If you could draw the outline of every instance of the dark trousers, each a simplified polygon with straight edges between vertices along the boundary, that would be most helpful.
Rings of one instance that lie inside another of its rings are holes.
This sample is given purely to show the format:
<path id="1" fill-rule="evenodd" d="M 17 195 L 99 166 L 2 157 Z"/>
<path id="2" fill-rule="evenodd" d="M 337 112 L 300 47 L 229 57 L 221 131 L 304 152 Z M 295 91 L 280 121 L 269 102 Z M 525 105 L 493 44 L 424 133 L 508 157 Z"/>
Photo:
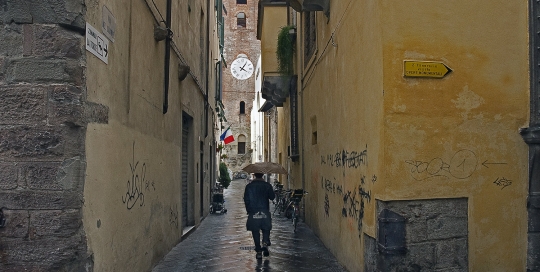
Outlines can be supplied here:
<path id="1" fill-rule="evenodd" d="M 254 240 L 255 246 L 255 251 L 257 252 L 261 252 L 261 248 L 260 231 L 252 231 L 252 235 Z M 262 242 L 268 244 L 270 244 L 270 230 L 261 230 L 263 234 L 263 237 Z"/>

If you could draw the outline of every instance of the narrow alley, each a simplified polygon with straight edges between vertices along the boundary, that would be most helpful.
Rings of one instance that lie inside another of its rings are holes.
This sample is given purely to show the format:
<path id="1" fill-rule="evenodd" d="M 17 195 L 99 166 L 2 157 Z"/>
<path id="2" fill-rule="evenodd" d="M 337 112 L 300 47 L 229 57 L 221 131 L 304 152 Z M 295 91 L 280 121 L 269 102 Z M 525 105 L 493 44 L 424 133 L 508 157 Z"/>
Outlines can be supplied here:
<path id="1" fill-rule="evenodd" d="M 154 268 L 152 272 L 202 271 L 206 272 L 221 271 L 260 271 L 301 272 L 305 271 L 334 272 L 346 271 L 329 251 L 307 226 L 300 222 L 295 234 L 291 222 L 283 216 L 277 214 L 273 218 L 273 229 L 271 233 L 271 239 L 270 256 L 258 261 L 255 257 L 255 253 L 250 231 L 246 231 L 245 225 L 247 217 L 242 199 L 246 180 L 238 179 L 232 181 L 228 189 L 224 190 L 225 206 L 229 212 L 225 214 L 209 214 L 196 230 L 169 252 L 161 262 Z"/>

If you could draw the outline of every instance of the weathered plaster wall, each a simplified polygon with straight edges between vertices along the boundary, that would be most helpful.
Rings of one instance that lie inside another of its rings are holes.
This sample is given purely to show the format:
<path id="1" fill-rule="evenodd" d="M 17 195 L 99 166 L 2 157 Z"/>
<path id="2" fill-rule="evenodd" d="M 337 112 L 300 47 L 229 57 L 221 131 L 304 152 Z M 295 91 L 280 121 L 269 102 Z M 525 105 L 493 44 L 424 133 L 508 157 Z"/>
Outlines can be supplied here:
<path id="1" fill-rule="evenodd" d="M 383 104 L 382 75 L 383 68 L 379 16 L 380 12 L 376 3 L 353 2 L 349 5 L 332 5 L 332 13 L 329 24 L 323 14 L 317 11 L 317 50 L 314 58 L 304 70 L 300 81 L 303 89 L 300 93 L 303 107 L 302 122 L 306 189 L 310 192 L 306 199 L 306 219 L 333 253 L 352 271 L 361 271 L 363 246 L 362 239 L 364 232 L 375 234 L 374 212 L 375 190 L 381 187 L 381 178 L 384 174 L 381 164 Z M 312 139 L 315 131 L 318 140 Z M 302 29 L 297 33 L 304 33 Z"/>
<path id="2" fill-rule="evenodd" d="M 277 107 L 277 120 L 272 119 L 272 126 L 277 125 L 277 129 L 272 132 L 277 133 L 276 138 L 277 141 L 270 143 L 275 146 L 275 150 L 270 150 L 272 161 L 279 163 L 289 170 L 289 175 L 280 175 L 276 178 L 285 185 L 286 189 L 291 188 L 302 189 L 301 178 L 299 172 L 300 168 L 296 168 L 292 167 L 293 163 L 289 157 L 290 135 L 290 99 L 287 99 L 282 106 Z M 263 74 L 269 76 L 278 76 L 277 67 L 276 51 L 277 47 L 277 35 L 282 27 L 288 25 L 286 9 L 285 5 L 279 5 L 273 6 L 269 5 L 264 7 L 264 14 L 262 20 L 264 26 L 259 34 L 261 43 L 262 65 Z"/>
<path id="3" fill-rule="evenodd" d="M 0 231 L 0 271 L 123 271 L 150 270 L 180 239 L 187 229 L 182 223 L 182 216 L 187 213 L 191 226 L 199 222 L 208 212 L 210 181 L 215 178 L 215 139 L 213 131 L 213 112 L 216 76 L 213 59 L 218 48 L 214 4 L 201 1 L 173 2 L 172 43 L 168 113 L 163 115 L 163 95 L 165 44 L 154 40 L 154 26 L 163 20 L 158 13 L 165 14 L 165 1 L 92 1 L 24 1 L 1 1 L 0 6 L 0 150 L 0 204 L 7 223 Z M 85 28 L 87 22 L 100 31 L 105 7 L 110 10 L 116 21 L 115 40 L 108 43 L 108 65 L 85 50 Z M 188 141 L 188 168 L 185 174 L 188 184 L 188 208 L 182 205 L 182 135 L 182 112 L 193 118 Z M 179 63 L 190 65 L 192 71 L 184 81 L 177 79 Z"/>
<path id="4" fill-rule="evenodd" d="M 262 70 L 266 73 L 274 73 L 278 71 L 277 67 L 278 67 L 276 56 L 277 42 L 277 35 L 282 27 L 287 26 L 287 17 L 286 8 L 283 6 L 264 6 L 264 15 L 262 19 L 262 23 L 264 26 L 259 34 L 260 36 L 262 60 Z"/>
<path id="5" fill-rule="evenodd" d="M 206 44 L 207 16 L 211 16 L 210 38 L 216 38 L 213 1 L 208 11 L 205 1 L 191 1 L 184 3 L 173 1 L 171 29 L 173 33 L 171 50 L 170 81 L 167 113 L 163 115 L 165 41 L 155 41 L 154 36 L 154 27 L 161 19 L 159 13 L 165 16 L 166 0 L 153 1 L 103 1 L 88 3 L 88 22 L 96 27 L 101 25 L 102 6 L 106 6 L 116 18 L 117 25 L 115 42 L 109 44 L 109 64 L 104 63 L 88 53 L 87 80 L 88 100 L 109 106 L 110 110 L 108 124 L 90 124 L 87 133 L 87 181 L 85 185 L 84 225 L 88 238 L 89 251 L 93 254 L 95 271 L 122 271 L 149 270 L 178 242 L 189 227 L 197 224 L 208 212 L 208 208 L 211 180 L 215 177 L 211 171 L 215 147 L 214 143 L 212 109 L 215 104 L 215 81 L 214 62 L 210 57 L 206 58 L 205 48 L 218 49 L 215 43 Z M 182 114 L 187 114 L 191 119 L 188 140 L 188 167 L 186 173 L 182 173 Z M 178 64 L 190 65 L 190 73 L 182 82 L 178 78 Z M 187 179 L 187 207 L 182 204 L 182 179 Z M 207 90 L 209 99 L 209 108 L 205 108 L 205 98 Z M 205 109 L 209 111 L 208 125 L 206 129 Z M 201 144 L 204 160 L 200 161 Z M 187 225 L 183 221 L 183 216 L 187 216 Z M 212 56 L 219 55 L 213 51 Z"/>
<path id="6" fill-rule="evenodd" d="M 484 270 L 524 270 L 526 254 L 526 234 L 527 150 L 518 133 L 519 128 L 527 124 L 529 99 L 528 88 L 527 3 L 511 3 L 504 1 L 470 3 L 466 1 L 433 4 L 417 1 L 395 2 L 383 1 L 381 5 L 383 26 L 385 113 L 385 143 L 386 189 L 377 197 L 385 200 L 465 197 L 469 199 L 469 259 L 471 271 Z M 452 73 L 441 79 L 419 79 L 403 77 L 403 60 L 441 61 L 453 69 Z"/>
<path id="7" fill-rule="evenodd" d="M 457 264 L 440 259 L 424 265 L 430 269 L 449 269 L 468 266 L 470 270 L 524 270 L 527 242 L 526 229 L 527 149 L 518 133 L 519 128 L 527 124 L 529 99 L 528 90 L 527 5 L 500 1 L 485 3 L 456 2 L 440 3 L 416 1 L 395 2 L 355 1 L 340 3 L 332 1 L 330 20 L 317 11 L 317 49 L 314 57 L 301 71 L 302 122 L 306 188 L 310 193 L 306 198 L 306 221 L 350 271 L 360 271 L 366 267 L 382 267 L 373 261 L 373 242 L 370 237 L 377 238 L 378 218 L 375 200 L 386 201 L 448 199 L 467 198 L 467 263 Z M 442 79 L 404 78 L 403 60 L 443 62 L 454 71 Z M 452 226 L 447 214 L 438 214 L 442 229 Z M 316 143 L 311 139 L 314 131 L 318 133 Z M 440 231 L 436 228 L 427 228 L 428 233 Z M 435 254 L 440 254 L 444 247 L 438 247 Z M 464 252 L 457 247 L 456 256 Z M 411 254 L 401 257 L 413 259 Z M 364 256 L 372 261 L 364 263 Z"/>

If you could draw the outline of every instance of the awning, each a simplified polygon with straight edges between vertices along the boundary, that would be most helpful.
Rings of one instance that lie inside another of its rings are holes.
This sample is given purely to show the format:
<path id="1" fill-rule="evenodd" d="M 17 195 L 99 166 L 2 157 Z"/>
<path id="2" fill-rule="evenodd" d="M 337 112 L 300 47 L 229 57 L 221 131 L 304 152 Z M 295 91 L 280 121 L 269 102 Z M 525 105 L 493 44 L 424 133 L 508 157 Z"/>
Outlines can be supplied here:
<path id="1" fill-rule="evenodd" d="M 290 86 L 291 82 L 291 76 L 283 76 L 278 74 L 276 75 L 265 75 L 263 79 L 262 89 L 261 93 L 263 98 L 270 102 L 277 107 L 282 107 L 284 103 L 289 95 Z"/>
<path id="2" fill-rule="evenodd" d="M 269 101 L 265 101 L 265 102 L 262 106 L 258 111 L 261 112 L 266 112 L 271 109 L 271 108 L 275 106 L 270 102 Z"/>

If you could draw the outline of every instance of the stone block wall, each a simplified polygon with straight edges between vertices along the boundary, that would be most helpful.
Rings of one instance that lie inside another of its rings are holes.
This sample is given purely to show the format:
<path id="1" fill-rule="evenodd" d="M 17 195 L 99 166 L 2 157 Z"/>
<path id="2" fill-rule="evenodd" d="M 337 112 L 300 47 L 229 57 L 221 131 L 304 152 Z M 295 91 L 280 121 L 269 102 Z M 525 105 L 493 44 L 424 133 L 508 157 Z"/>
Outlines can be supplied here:
<path id="1" fill-rule="evenodd" d="M 84 73 L 85 61 L 84 35 L 85 31 L 84 12 L 85 4 L 83 0 L 6 0 L 0 2 L 0 206 L 6 219 L 6 226 L 0 229 L 0 271 L 92 271 L 91 257 L 87 252 L 86 238 L 82 226 L 83 191 L 85 174 L 85 135 L 87 122 L 106 122 L 108 109 L 104 106 L 86 102 Z"/>
<path id="2" fill-rule="evenodd" d="M 373 272 L 377 271 L 377 243 L 376 239 L 368 235 L 364 234 L 364 271 L 367 272 Z"/>
<path id="3" fill-rule="evenodd" d="M 455 199 L 439 199 L 404 201 L 377 201 L 378 227 L 378 233 L 381 234 L 381 218 L 383 209 L 391 211 L 403 217 L 405 226 L 405 251 L 381 250 L 382 238 L 377 236 L 377 252 L 367 254 L 366 265 L 367 271 L 468 271 L 468 202 L 466 198 L 457 198 Z M 372 243 L 366 243 L 366 251 L 373 250 Z M 373 261 L 376 255 L 377 261 L 377 269 L 373 270 Z"/>

